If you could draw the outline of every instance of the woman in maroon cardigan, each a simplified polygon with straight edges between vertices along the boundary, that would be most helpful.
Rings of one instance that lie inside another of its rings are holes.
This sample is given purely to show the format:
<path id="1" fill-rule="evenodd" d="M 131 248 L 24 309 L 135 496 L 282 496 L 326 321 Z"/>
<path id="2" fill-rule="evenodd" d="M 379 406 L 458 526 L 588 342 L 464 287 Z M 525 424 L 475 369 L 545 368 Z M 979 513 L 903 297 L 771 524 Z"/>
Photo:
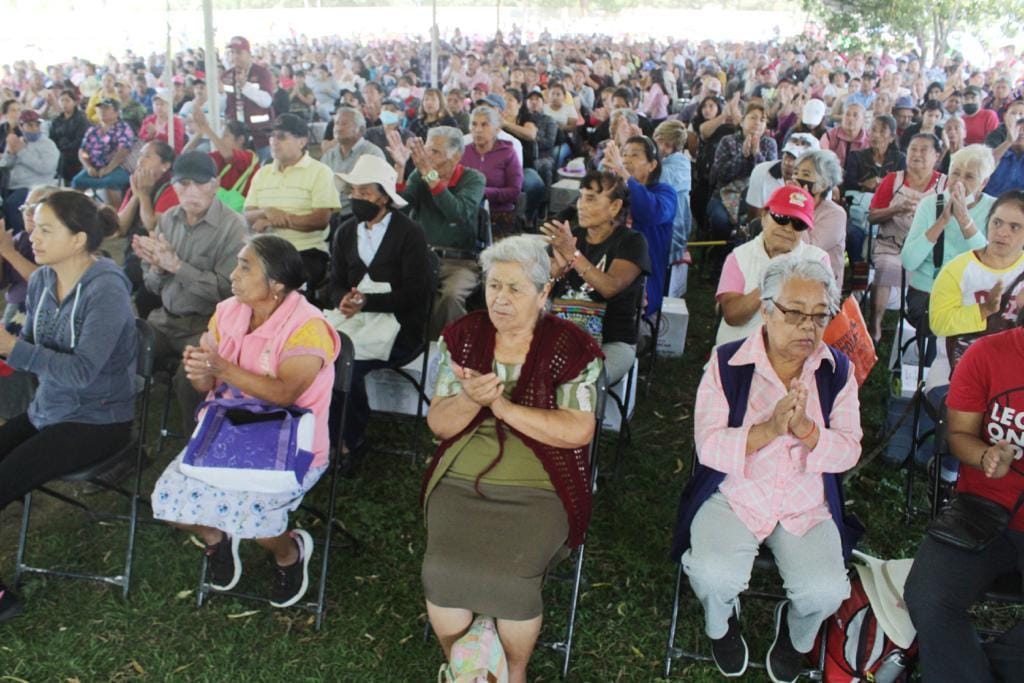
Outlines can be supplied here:
<path id="1" fill-rule="evenodd" d="M 541 585 L 547 569 L 565 548 L 581 545 L 589 521 L 591 488 L 587 447 L 595 431 L 594 407 L 602 353 L 590 335 L 575 325 L 544 313 L 549 290 L 550 264 L 545 244 L 535 236 L 516 236 L 500 241 L 480 255 L 486 286 L 487 311 L 474 312 L 446 327 L 440 344 L 441 363 L 427 423 L 441 442 L 425 477 L 423 495 L 428 535 L 422 575 L 429 619 L 447 657 L 454 642 L 469 630 L 476 613 L 495 618 L 513 683 L 526 683 L 526 667 L 542 623 Z"/>

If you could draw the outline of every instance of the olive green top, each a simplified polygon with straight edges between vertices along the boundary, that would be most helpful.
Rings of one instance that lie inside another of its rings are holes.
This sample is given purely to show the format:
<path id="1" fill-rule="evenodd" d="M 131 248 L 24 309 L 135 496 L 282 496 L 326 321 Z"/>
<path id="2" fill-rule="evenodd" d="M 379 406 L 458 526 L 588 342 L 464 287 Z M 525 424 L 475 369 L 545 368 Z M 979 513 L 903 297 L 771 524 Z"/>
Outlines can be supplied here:
<path id="1" fill-rule="evenodd" d="M 434 472 L 427 488 L 428 493 L 444 475 L 473 481 L 496 460 L 499 452 L 496 418 L 490 417 L 481 422 L 475 429 L 465 434 L 448 448 Z M 495 485 L 523 486 L 554 491 L 554 487 L 541 462 L 523 440 L 509 430 L 505 430 L 503 456 L 479 481 Z M 576 378 L 557 387 L 556 400 L 558 408 L 594 412 L 598 378 L 602 367 L 600 359 L 594 359 Z M 455 396 L 463 390 L 452 368 L 452 359 L 442 339 L 439 348 L 440 359 L 435 396 L 444 397 Z M 494 362 L 494 370 L 503 383 L 503 394 L 507 399 L 511 396 L 522 366 Z"/>

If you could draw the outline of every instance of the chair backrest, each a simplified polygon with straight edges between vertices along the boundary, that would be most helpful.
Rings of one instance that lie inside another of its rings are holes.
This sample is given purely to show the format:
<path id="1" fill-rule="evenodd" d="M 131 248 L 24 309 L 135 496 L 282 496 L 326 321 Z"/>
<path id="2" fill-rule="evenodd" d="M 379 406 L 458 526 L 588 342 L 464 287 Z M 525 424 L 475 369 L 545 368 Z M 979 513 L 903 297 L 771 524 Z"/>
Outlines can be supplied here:
<path id="1" fill-rule="evenodd" d="M 154 371 L 155 355 L 154 351 L 155 347 L 155 332 L 149 323 L 145 319 L 139 318 L 135 318 L 135 326 L 138 342 L 137 375 L 147 380 L 151 379 Z"/>
<path id="2" fill-rule="evenodd" d="M 596 384 L 597 394 L 595 404 L 595 416 L 596 420 L 595 431 L 588 450 L 591 481 L 591 486 L 596 475 L 598 450 L 603 428 L 603 424 L 608 395 L 608 383 L 607 372 L 603 366 Z"/>
<path id="3" fill-rule="evenodd" d="M 335 375 L 333 388 L 335 392 L 339 392 L 347 394 L 350 390 L 352 381 L 354 358 L 355 351 L 353 342 L 346 334 L 339 332 L 341 347 L 339 354 L 335 361 Z"/>
<path id="4" fill-rule="evenodd" d="M 477 250 L 482 251 L 493 244 L 493 234 L 488 201 L 485 198 L 481 203 L 478 212 L 476 243 Z"/>

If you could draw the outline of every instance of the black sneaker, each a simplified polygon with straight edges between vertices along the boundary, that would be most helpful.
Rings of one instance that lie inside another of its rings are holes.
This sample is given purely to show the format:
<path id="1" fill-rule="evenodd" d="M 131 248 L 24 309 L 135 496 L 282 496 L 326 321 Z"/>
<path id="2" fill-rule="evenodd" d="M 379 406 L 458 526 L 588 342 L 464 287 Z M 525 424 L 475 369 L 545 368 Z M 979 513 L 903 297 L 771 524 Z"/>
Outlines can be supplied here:
<path id="1" fill-rule="evenodd" d="M 291 565 L 284 567 L 275 565 L 275 574 L 270 605 L 281 608 L 289 607 L 297 603 L 304 595 L 308 588 L 308 566 L 314 547 L 313 540 L 309 533 L 300 529 L 290 533 L 299 550 L 299 559 Z"/>
<path id="2" fill-rule="evenodd" d="M 342 460 L 339 465 L 339 472 L 341 476 L 348 479 L 355 478 L 361 469 L 366 455 L 369 449 L 367 441 L 363 440 L 357 445 L 341 455 Z"/>
<path id="3" fill-rule="evenodd" d="M 770 680 L 774 683 L 792 683 L 798 679 L 803 671 L 805 655 L 794 648 L 790 638 L 787 619 L 789 604 L 789 600 L 779 602 L 775 611 L 775 638 L 766 656 L 766 667 Z"/>
<path id="4" fill-rule="evenodd" d="M 224 533 L 222 540 L 213 545 L 208 545 L 205 551 L 207 556 L 209 583 L 210 587 L 218 591 L 230 591 L 237 585 L 242 573 L 242 565 L 239 555 L 239 547 L 240 539 Z"/>
<path id="5" fill-rule="evenodd" d="M 729 619 L 727 633 L 721 638 L 712 640 L 712 654 L 714 662 L 722 675 L 727 678 L 740 677 L 746 672 L 749 662 L 749 652 L 747 644 L 740 631 L 738 608 Z"/>
<path id="6" fill-rule="evenodd" d="M 4 585 L 0 583 L 0 622 L 4 622 L 17 616 L 24 610 L 24 603 L 12 592 Z"/>

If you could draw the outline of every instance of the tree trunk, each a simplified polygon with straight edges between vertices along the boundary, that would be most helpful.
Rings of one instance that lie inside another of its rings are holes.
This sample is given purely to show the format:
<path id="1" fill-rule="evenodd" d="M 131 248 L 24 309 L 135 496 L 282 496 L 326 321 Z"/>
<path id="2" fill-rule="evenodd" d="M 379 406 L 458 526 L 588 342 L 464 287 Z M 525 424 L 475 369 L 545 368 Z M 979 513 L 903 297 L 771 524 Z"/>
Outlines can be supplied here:
<path id="1" fill-rule="evenodd" d="M 921 61 L 921 65 L 934 64 L 929 53 L 930 47 L 927 34 L 920 25 L 915 31 L 915 41 L 920 53 Z"/>

